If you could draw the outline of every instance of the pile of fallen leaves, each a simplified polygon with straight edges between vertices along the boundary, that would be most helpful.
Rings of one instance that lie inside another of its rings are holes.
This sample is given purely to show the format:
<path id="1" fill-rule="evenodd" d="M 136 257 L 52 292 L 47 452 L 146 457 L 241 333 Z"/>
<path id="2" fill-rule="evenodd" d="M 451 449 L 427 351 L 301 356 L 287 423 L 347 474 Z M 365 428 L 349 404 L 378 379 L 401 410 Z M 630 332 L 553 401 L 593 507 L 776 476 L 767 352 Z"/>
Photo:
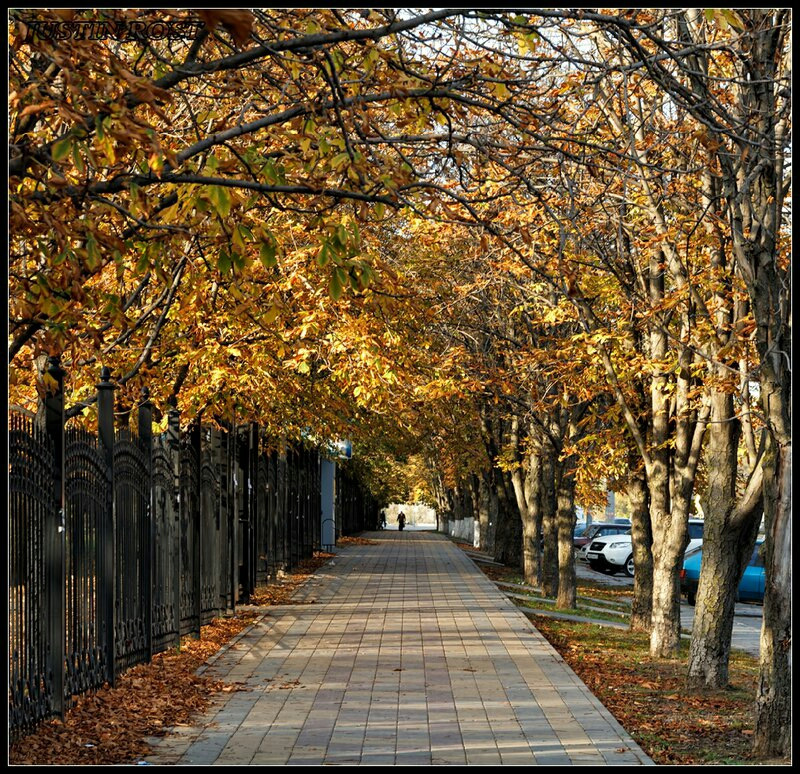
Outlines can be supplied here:
<path id="1" fill-rule="evenodd" d="M 344 547 L 355 545 L 379 545 L 378 541 L 358 537 L 342 536 L 337 539 L 337 546 Z"/>
<path id="2" fill-rule="evenodd" d="M 298 600 L 291 600 L 298 587 L 305 583 L 317 570 L 335 556 L 335 554 L 321 551 L 315 551 L 312 557 L 301 561 L 298 566 L 290 573 L 280 578 L 274 583 L 257 588 L 250 598 L 250 604 L 260 606 L 270 606 L 290 604 L 296 604 Z M 311 603 L 311 599 L 299 601 L 302 603 Z"/>
<path id="3" fill-rule="evenodd" d="M 456 546 L 463 550 L 468 551 L 475 553 L 479 553 L 481 552 L 471 544 L 464 543 L 454 539 L 453 540 Z"/>
<path id="4" fill-rule="evenodd" d="M 40 724 L 34 731 L 14 742 L 9 749 L 9 763 L 14 764 L 131 764 L 144 757 L 150 750 L 145 738 L 163 735 L 169 727 L 189 723 L 195 715 L 207 711 L 214 693 L 240 689 L 194 672 L 227 642 L 258 618 L 259 612 L 245 608 L 233 616 L 215 619 L 207 626 L 201 627 L 201 638 L 183 637 L 180 650 L 172 649 L 155 656 L 151 662 L 133 667 L 118 678 L 116 687 L 105 686 L 93 692 L 74 697 L 73 706 L 66 712 L 64 720 L 56 719 Z M 278 582 L 257 589 L 251 600 L 252 604 L 263 606 L 289 604 L 296 589 L 335 554 L 320 552 L 305 560 Z"/>
<path id="5" fill-rule="evenodd" d="M 649 656 L 649 641 L 645 634 L 560 621 L 536 615 L 534 624 L 594 694 L 657 764 L 743 763 L 752 760 L 751 748 L 754 725 L 754 701 L 757 660 L 745 654 L 732 654 L 730 665 L 730 687 L 726 690 L 690 689 L 686 680 L 686 643 L 682 644 L 681 658 L 656 660 Z"/>
<path id="6" fill-rule="evenodd" d="M 498 582 L 515 582 L 519 580 L 519 573 L 511 568 L 479 564 L 479 567 L 484 573 L 488 577 L 492 580 Z"/>
<path id="7" fill-rule="evenodd" d="M 243 612 L 233 617 L 214 619 L 209 625 L 201 627 L 201 639 L 183 638 L 180 650 L 174 649 L 156 655 L 150 663 L 133 667 L 118 678 L 116 687 L 105 686 L 93 692 L 76 697 L 63 722 L 59 718 L 43 723 L 31 733 L 14 742 L 9 748 L 9 763 L 14 764 L 132 764 L 150 751 L 144 737 L 162 735 L 167 727 L 188 723 L 194 714 L 206 711 L 213 693 L 232 689 L 222 682 L 194 674 L 196 670 L 225 643 L 258 618 L 254 612 Z"/>

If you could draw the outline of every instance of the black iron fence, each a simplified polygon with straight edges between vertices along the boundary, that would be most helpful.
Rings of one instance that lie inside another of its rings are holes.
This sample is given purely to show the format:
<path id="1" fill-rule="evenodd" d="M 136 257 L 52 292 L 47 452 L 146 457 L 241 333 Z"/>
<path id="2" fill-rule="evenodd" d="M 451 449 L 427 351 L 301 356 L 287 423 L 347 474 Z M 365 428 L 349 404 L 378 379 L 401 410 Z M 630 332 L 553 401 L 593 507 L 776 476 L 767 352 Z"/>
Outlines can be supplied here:
<path id="1" fill-rule="evenodd" d="M 62 714 L 74 695 L 110 683 L 123 671 L 176 644 L 187 634 L 199 635 L 201 625 L 249 598 L 254 589 L 313 555 L 321 541 L 320 454 L 317 448 L 270 448 L 261 428 L 254 424 L 229 428 L 206 427 L 197 422 L 181 431 L 179 411 L 170 410 L 167 433 L 152 436 L 152 407 L 145 390 L 138 409 L 137 428 L 115 427 L 113 384 L 105 368 L 98 386 L 98 433 L 66 424 L 63 403 L 63 370 L 52 360 L 49 372 L 58 386 L 42 405 L 40 416 L 12 407 L 9 418 L 9 682 L 10 730 L 14 736 L 53 714 Z M 355 480 L 342 473 L 338 521 L 344 534 L 373 527 L 371 500 Z"/>

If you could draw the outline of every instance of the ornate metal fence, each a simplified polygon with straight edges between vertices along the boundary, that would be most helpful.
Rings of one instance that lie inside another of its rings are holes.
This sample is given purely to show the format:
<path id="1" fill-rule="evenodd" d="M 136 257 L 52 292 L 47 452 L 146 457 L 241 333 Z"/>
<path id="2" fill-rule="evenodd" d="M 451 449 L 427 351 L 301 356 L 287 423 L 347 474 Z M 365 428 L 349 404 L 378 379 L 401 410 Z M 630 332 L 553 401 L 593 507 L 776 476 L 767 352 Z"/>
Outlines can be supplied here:
<path id="1" fill-rule="evenodd" d="M 115 670 L 117 674 L 134 665 L 148 660 L 152 653 L 151 567 L 150 466 L 144 443 L 126 427 L 117 431 L 114 447 L 114 467 L 115 569 Z"/>
<path id="2" fill-rule="evenodd" d="M 55 478 L 53 444 L 47 434 L 36 427 L 33 415 L 14 408 L 9 419 L 9 583 L 9 657 L 10 724 L 12 728 L 28 728 L 51 713 L 53 708 L 53 672 L 45 626 L 53 606 L 48 585 L 46 553 L 46 543 L 49 529 L 56 522 L 58 505 L 54 495 Z"/>
<path id="3" fill-rule="evenodd" d="M 200 429 L 198 424 L 180 440 L 180 481 L 179 504 L 180 534 L 180 631 L 181 635 L 192 633 L 200 635 L 202 610 L 201 605 L 202 585 L 201 568 L 201 520 Z M 210 541 L 210 534 L 205 538 Z"/>
<path id="4" fill-rule="evenodd" d="M 71 428 L 66 431 L 65 444 L 65 478 L 66 642 L 66 695 L 79 694 L 91 688 L 99 687 L 105 682 L 108 669 L 108 663 L 106 623 L 102 616 L 100 598 L 102 557 L 101 552 L 104 521 L 107 517 L 111 486 L 111 471 L 101 450 L 97 436 L 82 428 Z"/>
<path id="5" fill-rule="evenodd" d="M 320 455 L 318 450 L 270 443 L 256 424 L 238 428 L 202 427 L 198 420 L 182 433 L 177 409 L 168 411 L 168 432 L 152 437 L 153 409 L 145 390 L 137 410 L 135 428 L 115 422 L 114 386 L 106 368 L 97 387 L 98 431 L 64 425 L 63 372 L 55 359 L 48 369 L 57 387 L 43 402 L 39 416 L 14 408 L 9 413 L 9 726 L 13 738 L 45 718 L 63 712 L 73 696 L 114 681 L 123 671 L 180 642 L 181 635 L 199 635 L 201 625 L 250 597 L 257 584 L 271 581 L 321 547 Z M 342 473 L 344 533 L 369 526 L 363 491 L 355 481 Z"/>

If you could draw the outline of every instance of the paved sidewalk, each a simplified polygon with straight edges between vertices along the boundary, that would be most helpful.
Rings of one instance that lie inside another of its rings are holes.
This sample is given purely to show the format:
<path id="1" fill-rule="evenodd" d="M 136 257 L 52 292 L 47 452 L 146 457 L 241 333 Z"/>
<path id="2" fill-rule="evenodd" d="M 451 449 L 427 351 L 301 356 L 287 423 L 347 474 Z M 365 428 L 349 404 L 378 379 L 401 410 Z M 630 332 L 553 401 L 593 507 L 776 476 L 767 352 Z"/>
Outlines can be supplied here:
<path id="1" fill-rule="evenodd" d="M 226 649 L 208 667 L 207 674 L 246 689 L 221 695 L 212 710 L 193 727 L 179 729 L 155 743 L 149 764 L 381 764 L 385 765 L 608 764 L 652 763 L 517 608 L 445 536 L 422 532 L 377 532 L 366 535 L 379 543 L 344 548 L 301 589 L 296 600 L 314 602 L 273 608 Z"/>

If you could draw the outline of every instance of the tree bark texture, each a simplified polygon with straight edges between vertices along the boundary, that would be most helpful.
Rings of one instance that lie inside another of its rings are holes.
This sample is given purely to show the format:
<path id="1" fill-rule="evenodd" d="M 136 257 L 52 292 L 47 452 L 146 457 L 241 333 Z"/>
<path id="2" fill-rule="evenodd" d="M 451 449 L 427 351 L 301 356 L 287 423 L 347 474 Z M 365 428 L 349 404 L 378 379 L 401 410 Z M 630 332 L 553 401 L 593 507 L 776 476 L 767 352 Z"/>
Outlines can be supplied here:
<path id="1" fill-rule="evenodd" d="M 558 588 L 558 563 L 557 540 L 556 504 L 554 453 L 551 448 L 545 447 L 542 460 L 542 485 L 540 493 L 541 499 L 543 547 L 542 556 L 541 581 L 542 593 L 548 597 L 556 597 Z"/>
<path id="2" fill-rule="evenodd" d="M 652 541 L 652 530 L 650 522 L 649 500 L 646 475 L 643 469 L 632 473 L 627 488 L 628 499 L 631 507 L 632 539 L 632 548 L 635 569 L 634 582 L 634 594 L 631 613 L 630 626 L 632 631 L 649 632 L 651 625 L 653 582 Z"/>
<path id="3" fill-rule="evenodd" d="M 526 499 L 528 506 L 523 523 L 523 569 L 525 582 L 531 585 L 538 586 L 541 580 L 541 551 L 539 535 L 542 521 L 541 498 L 542 480 L 541 482 L 542 462 L 540 455 L 532 452 L 529 456 L 525 479 Z"/>
<path id="4" fill-rule="evenodd" d="M 697 596 L 689 658 L 688 676 L 690 684 L 722 689 L 728 685 L 728 667 L 737 588 L 752 553 L 762 512 L 760 496 L 744 510 L 737 508 L 736 483 L 738 468 L 737 458 L 740 436 L 740 423 L 734 412 L 733 396 L 728 391 L 714 390 L 711 397 L 712 415 L 707 452 L 708 483 L 701 573 Z"/>
<path id="5" fill-rule="evenodd" d="M 576 520 L 574 501 L 575 487 L 575 479 L 572 467 L 575 463 L 574 457 L 569 457 L 558 463 L 560 470 L 557 498 L 558 573 L 558 591 L 556 603 L 556 607 L 564 609 L 574 609 L 576 605 L 576 579 L 573 537 Z"/>

